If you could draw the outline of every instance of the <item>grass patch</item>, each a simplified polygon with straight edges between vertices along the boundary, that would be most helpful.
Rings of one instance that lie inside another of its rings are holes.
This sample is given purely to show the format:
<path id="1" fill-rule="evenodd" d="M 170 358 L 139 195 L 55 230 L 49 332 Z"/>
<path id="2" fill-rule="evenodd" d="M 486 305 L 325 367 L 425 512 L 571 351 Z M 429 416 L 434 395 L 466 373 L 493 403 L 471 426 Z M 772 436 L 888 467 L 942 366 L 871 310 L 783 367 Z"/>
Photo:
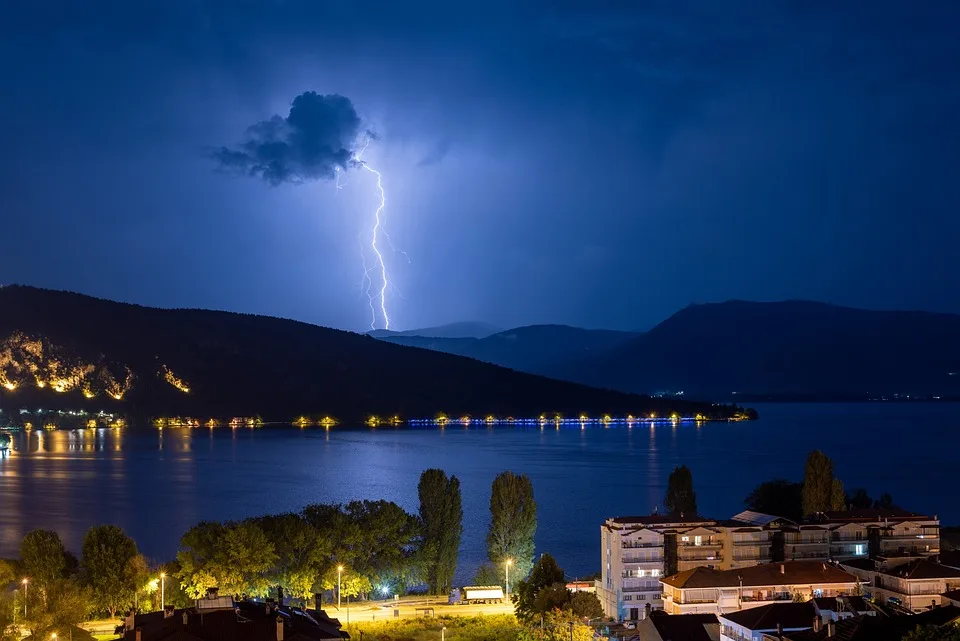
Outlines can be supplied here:
<path id="1" fill-rule="evenodd" d="M 355 641 L 359 641 L 362 635 L 363 641 L 441 641 L 441 627 L 446 627 L 444 636 L 447 641 L 516 641 L 521 628 L 513 615 L 505 614 L 470 617 L 460 617 L 444 616 L 433 618 L 403 619 L 377 622 L 352 623 L 347 629 Z"/>

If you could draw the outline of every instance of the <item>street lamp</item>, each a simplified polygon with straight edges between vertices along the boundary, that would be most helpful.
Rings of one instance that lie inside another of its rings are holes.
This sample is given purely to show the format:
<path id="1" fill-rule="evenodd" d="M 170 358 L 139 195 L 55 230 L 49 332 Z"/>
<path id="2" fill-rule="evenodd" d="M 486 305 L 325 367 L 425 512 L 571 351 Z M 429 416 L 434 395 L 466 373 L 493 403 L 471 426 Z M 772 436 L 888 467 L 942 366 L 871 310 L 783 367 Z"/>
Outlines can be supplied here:
<path id="1" fill-rule="evenodd" d="M 165 576 L 166 576 L 165 572 L 161 572 L 159 576 L 161 581 L 161 610 L 164 610 L 165 606 Z"/>
<path id="2" fill-rule="evenodd" d="M 441 641 L 445 641 L 445 633 L 446 627 L 444 626 L 442 626 L 441 631 Z"/>
<path id="3" fill-rule="evenodd" d="M 24 587 L 24 619 L 27 619 L 27 610 L 28 592 L 29 578 L 23 578 L 22 583 Z"/>
<path id="4" fill-rule="evenodd" d="M 338 565 L 337 568 L 338 575 L 337 594 L 337 608 L 338 612 L 340 611 L 341 601 L 341 581 L 343 570 L 344 569 L 342 565 Z"/>
<path id="5" fill-rule="evenodd" d="M 507 558 L 505 562 L 505 576 L 506 598 L 509 603 L 509 568 L 513 563 L 512 559 Z"/>

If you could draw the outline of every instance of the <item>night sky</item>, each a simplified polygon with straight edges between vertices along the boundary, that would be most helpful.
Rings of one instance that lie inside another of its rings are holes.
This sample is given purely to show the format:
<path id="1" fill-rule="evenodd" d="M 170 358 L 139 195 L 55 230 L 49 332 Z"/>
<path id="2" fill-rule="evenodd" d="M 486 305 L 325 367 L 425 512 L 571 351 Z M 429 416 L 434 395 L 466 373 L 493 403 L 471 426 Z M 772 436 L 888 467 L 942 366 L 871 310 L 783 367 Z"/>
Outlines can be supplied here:
<path id="1" fill-rule="evenodd" d="M 397 250 L 383 253 L 402 298 L 391 290 L 388 300 L 397 329 L 473 319 L 506 326 L 545 322 L 644 330 L 685 305 L 737 298 L 760 300 L 803 298 L 871 308 L 916 308 L 960 313 L 960 2 L 947 1 L 557 2 L 164 1 L 36 2 L 5 3 L 0 20 L 2 154 L 0 166 L 0 283 L 24 283 L 151 305 L 214 308 L 283 316 L 357 331 L 369 325 L 359 252 L 377 202 L 372 173 L 347 166 L 340 192 L 323 170 L 280 181 L 252 173 L 252 156 L 229 164 L 221 152 L 241 150 L 253 124 L 289 115 L 292 100 L 307 91 L 344 96 L 359 120 L 342 120 L 348 133 L 377 135 L 362 158 L 382 172 L 387 199 L 386 228 Z"/>

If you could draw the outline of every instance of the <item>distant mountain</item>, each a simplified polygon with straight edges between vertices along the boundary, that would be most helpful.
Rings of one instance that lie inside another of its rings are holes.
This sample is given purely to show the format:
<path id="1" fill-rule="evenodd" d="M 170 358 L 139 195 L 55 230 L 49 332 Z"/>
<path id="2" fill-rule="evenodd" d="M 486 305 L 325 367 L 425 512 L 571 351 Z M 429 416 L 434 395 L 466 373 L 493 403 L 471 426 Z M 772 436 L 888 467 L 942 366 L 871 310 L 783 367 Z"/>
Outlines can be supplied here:
<path id="1" fill-rule="evenodd" d="M 634 338 L 606 354 L 571 362 L 555 373 L 558 377 L 633 392 L 655 393 L 659 390 L 680 390 L 700 396 L 728 399 L 733 392 L 757 394 L 960 394 L 960 315 L 910 311 L 869 311 L 804 301 L 765 303 L 732 301 L 687 307 L 644 334 Z"/>
<path id="2" fill-rule="evenodd" d="M 548 412 L 626 415 L 649 412 L 730 417 L 735 408 L 651 399 L 524 374 L 453 355 L 395 345 L 366 336 L 283 319 L 201 310 L 162 310 L 102 300 L 76 294 L 9 285 L 0 290 L 0 406 L 15 413 L 18 408 L 81 408 L 124 412 L 134 417 L 165 415 L 202 417 L 261 416 L 266 420 L 290 420 L 299 415 L 330 415 L 343 421 L 357 421 L 369 415 L 431 417 L 442 411 L 451 415 L 533 416 Z"/>
<path id="3" fill-rule="evenodd" d="M 554 372 L 562 370 L 565 364 L 592 356 L 603 354 L 639 335 L 635 333 L 610 330 L 591 330 L 561 325 L 534 325 L 503 331 L 481 339 L 442 339 L 417 336 L 388 336 L 381 339 L 394 343 L 430 349 L 465 356 L 517 370 L 551 376 Z"/>
<path id="4" fill-rule="evenodd" d="M 439 326 L 419 329 L 399 331 L 378 329 L 367 332 L 367 335 L 377 338 L 386 338 L 411 336 L 435 338 L 483 338 L 502 331 L 503 329 L 484 322 L 459 322 Z"/>

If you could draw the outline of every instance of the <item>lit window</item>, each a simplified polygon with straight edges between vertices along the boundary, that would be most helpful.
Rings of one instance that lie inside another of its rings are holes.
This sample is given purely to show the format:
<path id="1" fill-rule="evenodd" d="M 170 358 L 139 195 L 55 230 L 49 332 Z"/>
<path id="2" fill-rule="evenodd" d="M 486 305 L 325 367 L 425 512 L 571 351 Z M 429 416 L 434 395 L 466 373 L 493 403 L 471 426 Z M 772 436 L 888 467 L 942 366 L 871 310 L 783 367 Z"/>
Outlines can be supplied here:
<path id="1" fill-rule="evenodd" d="M 689 536 L 682 536 L 681 539 L 682 542 L 689 542 Z"/>
<path id="2" fill-rule="evenodd" d="M 633 599 L 632 595 L 625 595 L 623 598 L 624 601 L 632 601 Z"/>
<path id="3" fill-rule="evenodd" d="M 697 546 L 701 546 L 702 544 L 702 537 L 700 536 L 695 536 L 694 539 L 694 545 Z"/>
<path id="4" fill-rule="evenodd" d="M 865 546 L 862 544 L 858 544 L 854 546 L 855 550 L 854 551 L 855 555 L 864 555 L 865 553 Z"/>
<path id="5" fill-rule="evenodd" d="M 651 570 L 651 576 L 654 577 L 658 577 L 660 574 L 660 570 L 658 569 L 655 569 Z"/>
<path id="6" fill-rule="evenodd" d="M 637 576 L 640 577 L 644 577 L 645 575 L 645 570 L 641 569 L 637 571 Z"/>

